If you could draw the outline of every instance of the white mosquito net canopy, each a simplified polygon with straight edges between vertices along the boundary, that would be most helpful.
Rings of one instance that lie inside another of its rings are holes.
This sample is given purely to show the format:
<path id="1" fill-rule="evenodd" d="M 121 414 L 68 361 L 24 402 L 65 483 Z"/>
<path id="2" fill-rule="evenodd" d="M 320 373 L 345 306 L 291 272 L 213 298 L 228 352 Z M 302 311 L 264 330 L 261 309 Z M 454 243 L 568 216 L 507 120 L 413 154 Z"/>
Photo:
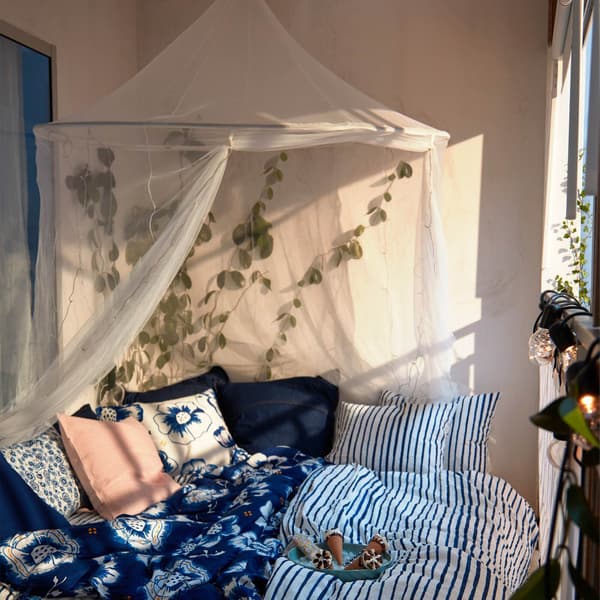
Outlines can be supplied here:
<path id="1" fill-rule="evenodd" d="M 415 395 L 444 398 L 455 391 L 449 376 L 453 340 L 447 319 L 445 251 L 438 209 L 442 153 L 449 135 L 390 110 L 348 85 L 309 56 L 285 31 L 263 0 L 217 0 L 202 16 L 132 79 L 83 113 L 36 128 L 38 173 L 42 207 L 30 360 L 23 361 L 16 398 L 11 398 L 0 420 L 0 443 L 27 438 L 52 422 L 57 411 L 71 410 L 86 398 L 114 401 L 120 389 L 153 389 L 219 365 L 239 381 L 338 372 L 343 397 L 369 403 L 383 386 Z"/>

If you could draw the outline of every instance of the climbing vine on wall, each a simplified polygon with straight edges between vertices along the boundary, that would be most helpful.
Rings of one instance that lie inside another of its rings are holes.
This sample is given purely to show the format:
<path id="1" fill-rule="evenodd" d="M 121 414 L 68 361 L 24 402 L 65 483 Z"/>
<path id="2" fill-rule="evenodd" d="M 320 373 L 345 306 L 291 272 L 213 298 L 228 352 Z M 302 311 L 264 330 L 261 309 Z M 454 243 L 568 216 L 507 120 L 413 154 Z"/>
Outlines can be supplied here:
<path id="1" fill-rule="evenodd" d="M 100 399 L 108 391 L 117 402 L 123 388 L 131 386 L 143 390 L 161 387 L 178 378 L 182 363 L 186 365 L 186 371 L 201 372 L 214 364 L 216 353 L 227 346 L 228 340 L 226 328 L 230 318 L 251 288 L 259 284 L 266 293 L 271 291 L 273 285 L 266 272 L 257 265 L 272 255 L 275 249 L 268 209 L 284 179 L 284 167 L 289 157 L 283 151 L 267 159 L 263 171 L 263 184 L 245 219 L 235 225 L 231 233 L 233 245 L 227 268 L 222 269 L 211 278 L 205 295 L 194 306 L 193 281 L 188 272 L 190 260 L 201 245 L 209 243 L 213 236 L 211 225 L 215 223 L 213 212 L 209 213 L 189 254 L 155 311 L 121 361 L 98 385 Z M 93 172 L 87 165 L 66 179 L 66 183 L 90 221 L 88 236 L 96 292 L 105 294 L 115 289 L 120 280 L 117 263 L 119 257 L 132 267 L 142 257 L 176 210 L 179 198 L 158 209 L 134 208 L 125 226 L 125 249 L 119 249 L 114 237 L 114 217 L 119 207 L 114 191 L 116 183 L 112 168 L 115 156 L 109 148 L 99 148 L 97 153 L 101 168 Z M 342 241 L 312 259 L 301 279 L 292 287 L 290 299 L 280 306 L 274 318 L 278 325 L 277 336 L 265 351 L 257 379 L 272 379 L 274 360 L 283 354 L 290 332 L 296 328 L 304 303 L 301 292 L 308 286 L 319 285 L 328 274 L 348 261 L 362 259 L 364 251 L 361 239 L 367 230 L 385 223 L 388 217 L 386 206 L 392 199 L 393 186 L 399 179 L 412 177 L 412 167 L 402 160 L 383 182 L 384 190 L 366 206 L 365 219 L 341 236 Z M 199 153 L 181 153 L 182 160 L 195 161 Z"/>

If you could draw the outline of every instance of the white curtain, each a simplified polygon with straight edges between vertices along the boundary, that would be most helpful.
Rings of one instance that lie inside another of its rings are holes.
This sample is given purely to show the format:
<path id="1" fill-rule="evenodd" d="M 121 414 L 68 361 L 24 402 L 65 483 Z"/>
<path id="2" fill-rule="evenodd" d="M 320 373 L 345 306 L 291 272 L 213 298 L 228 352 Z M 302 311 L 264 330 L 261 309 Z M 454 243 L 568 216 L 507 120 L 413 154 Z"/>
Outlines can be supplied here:
<path id="1" fill-rule="evenodd" d="M 0 286 L 2 290 L 0 297 L 0 321 L 2 328 L 0 339 L 0 408 L 5 407 L 11 403 L 24 382 L 29 380 L 29 343 L 31 327 L 31 289 L 27 232 L 28 195 L 27 190 L 21 71 L 21 60 L 18 46 L 0 35 L 0 70 L 2 81 L 0 88 L 0 184 Z"/>

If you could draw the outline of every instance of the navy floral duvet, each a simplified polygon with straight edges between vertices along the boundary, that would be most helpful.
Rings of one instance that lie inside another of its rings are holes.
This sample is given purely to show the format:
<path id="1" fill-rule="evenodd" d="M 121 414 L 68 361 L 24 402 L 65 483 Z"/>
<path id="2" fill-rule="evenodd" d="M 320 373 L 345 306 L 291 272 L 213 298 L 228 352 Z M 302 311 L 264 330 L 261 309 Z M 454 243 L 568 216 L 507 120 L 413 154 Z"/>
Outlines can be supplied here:
<path id="1" fill-rule="evenodd" d="M 281 517 L 297 488 L 309 474 L 324 464 L 321 459 L 313 459 L 291 448 L 277 447 L 264 454 L 256 454 L 234 465 L 207 472 L 203 464 L 190 463 L 177 479 L 184 487 L 168 500 L 157 504 L 138 516 L 123 516 L 111 521 L 101 521 L 60 529 L 35 531 L 0 541 L 0 581 L 7 583 L 24 598 L 77 595 L 81 596 L 124 599 L 161 599 L 181 598 L 209 600 L 213 598 L 251 599 L 263 597 L 273 563 L 283 550 L 278 534 Z"/>

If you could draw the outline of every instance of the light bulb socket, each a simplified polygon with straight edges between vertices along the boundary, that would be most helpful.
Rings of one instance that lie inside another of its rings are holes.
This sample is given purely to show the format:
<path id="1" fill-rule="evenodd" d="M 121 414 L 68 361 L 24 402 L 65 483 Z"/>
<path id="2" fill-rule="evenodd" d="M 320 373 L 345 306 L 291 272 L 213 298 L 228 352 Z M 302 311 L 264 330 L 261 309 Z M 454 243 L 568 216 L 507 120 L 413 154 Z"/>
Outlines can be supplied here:
<path id="1" fill-rule="evenodd" d="M 557 304 L 550 303 L 545 305 L 542 310 L 539 322 L 539 327 L 542 327 L 548 329 L 556 322 L 560 321 L 563 313 L 563 309 Z"/>
<path id="2" fill-rule="evenodd" d="M 560 321 L 552 324 L 549 328 L 549 333 L 550 337 L 560 352 L 564 352 L 568 348 L 576 344 L 575 336 L 570 327 L 564 322 Z"/>

